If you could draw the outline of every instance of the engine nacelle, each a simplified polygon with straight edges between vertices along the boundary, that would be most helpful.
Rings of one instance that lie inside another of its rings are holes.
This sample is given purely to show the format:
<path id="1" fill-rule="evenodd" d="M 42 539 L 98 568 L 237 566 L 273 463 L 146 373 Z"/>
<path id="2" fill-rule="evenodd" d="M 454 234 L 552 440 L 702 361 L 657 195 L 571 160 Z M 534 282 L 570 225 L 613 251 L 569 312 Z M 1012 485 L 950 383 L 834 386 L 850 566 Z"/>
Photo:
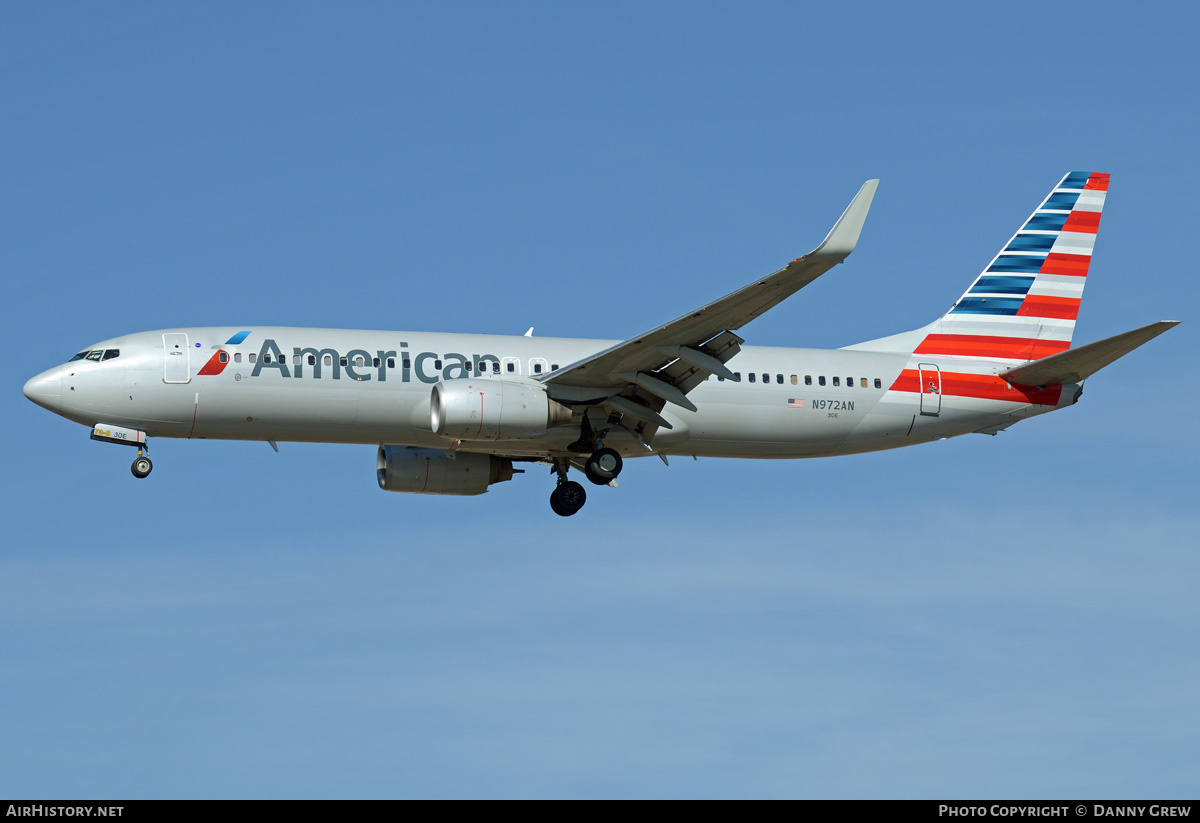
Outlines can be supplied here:
<path id="1" fill-rule="evenodd" d="M 435 433 L 461 440 L 497 440 L 540 436 L 553 427 L 571 422 L 571 409 L 549 398 L 545 388 L 542 384 L 471 378 L 442 380 L 433 387 L 431 398 L 431 428 Z"/>
<path id="2" fill-rule="evenodd" d="M 377 458 L 377 477 L 380 488 L 387 491 L 408 493 L 446 495 L 478 495 L 486 492 L 491 484 L 510 480 L 514 474 L 513 461 L 489 455 L 460 452 L 452 459 L 442 450 L 383 445 L 379 448 Z"/>

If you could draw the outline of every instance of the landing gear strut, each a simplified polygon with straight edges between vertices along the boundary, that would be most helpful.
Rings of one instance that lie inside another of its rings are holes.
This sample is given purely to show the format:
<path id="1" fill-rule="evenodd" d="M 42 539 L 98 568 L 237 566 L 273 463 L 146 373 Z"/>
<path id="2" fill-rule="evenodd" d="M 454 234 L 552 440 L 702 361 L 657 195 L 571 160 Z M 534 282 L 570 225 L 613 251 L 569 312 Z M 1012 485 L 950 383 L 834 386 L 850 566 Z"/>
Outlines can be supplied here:
<path id="1" fill-rule="evenodd" d="M 569 465 L 569 461 L 564 459 L 556 459 L 554 465 L 554 469 L 558 474 L 557 485 L 550 497 L 550 504 L 553 511 L 557 514 L 564 517 L 573 515 L 581 509 L 586 501 L 586 493 L 582 484 L 567 479 L 567 472 Z"/>

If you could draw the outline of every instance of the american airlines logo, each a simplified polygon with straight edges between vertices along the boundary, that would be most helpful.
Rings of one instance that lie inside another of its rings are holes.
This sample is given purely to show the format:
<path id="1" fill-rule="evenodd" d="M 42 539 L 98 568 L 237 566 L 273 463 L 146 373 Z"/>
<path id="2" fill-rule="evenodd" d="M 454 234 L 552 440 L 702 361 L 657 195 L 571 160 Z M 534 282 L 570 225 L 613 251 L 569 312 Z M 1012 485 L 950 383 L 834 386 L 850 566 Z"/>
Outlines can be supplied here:
<path id="1" fill-rule="evenodd" d="M 250 377 L 258 377 L 266 371 L 275 373 L 282 378 L 342 379 L 343 374 L 353 381 L 388 380 L 389 374 L 405 383 L 416 381 L 433 384 L 444 378 L 469 377 L 476 373 L 500 373 L 501 358 L 489 353 L 466 355 L 454 352 L 442 353 L 426 351 L 413 354 L 402 344 L 398 350 L 378 350 L 373 353 L 363 349 L 352 349 L 344 353 L 332 348 L 292 347 L 290 361 L 274 339 L 268 338 L 263 341 L 254 363 Z M 200 376 L 210 376 L 222 373 L 230 361 L 230 354 L 222 348 L 196 373 Z"/>

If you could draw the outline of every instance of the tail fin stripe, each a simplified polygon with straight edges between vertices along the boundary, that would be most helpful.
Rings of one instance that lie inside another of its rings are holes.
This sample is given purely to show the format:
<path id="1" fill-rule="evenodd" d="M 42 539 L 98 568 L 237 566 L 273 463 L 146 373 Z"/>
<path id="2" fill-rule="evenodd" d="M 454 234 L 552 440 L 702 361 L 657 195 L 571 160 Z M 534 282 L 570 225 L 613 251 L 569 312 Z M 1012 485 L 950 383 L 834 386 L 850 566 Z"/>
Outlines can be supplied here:
<path id="1" fill-rule="evenodd" d="M 1091 255 L 1085 255 L 1058 253 L 1051 253 L 1046 259 L 1038 274 L 1086 277 L 1091 259 Z"/>
<path id="2" fill-rule="evenodd" d="M 1101 215 L 1101 212 L 1091 211 L 1084 211 L 1076 210 L 1071 213 L 1063 226 L 1061 230 L 1069 232 L 1097 233 Z"/>
<path id="3" fill-rule="evenodd" d="M 1030 317 L 1044 317 L 1071 320 L 1076 320 L 1081 300 L 1077 298 L 1060 297 L 1036 295 L 1030 295 L 1025 298 L 1018 311 L 1013 312 L 1019 316 Z"/>
<path id="4" fill-rule="evenodd" d="M 1080 211 L 1098 212 L 1102 211 L 1106 196 L 1106 191 L 1085 191 L 1081 192 L 1073 210 Z"/>
<path id="5" fill-rule="evenodd" d="M 1053 248 L 1054 252 L 1062 254 L 1091 255 L 1095 244 L 1096 235 L 1063 230 L 1059 235 L 1058 239 Z"/>
<path id="6" fill-rule="evenodd" d="M 1110 179 L 1110 175 L 1106 173 L 1093 173 L 1089 178 L 1087 184 L 1084 186 L 1085 190 L 1092 190 L 1107 191 Z"/>
<path id="7" fill-rule="evenodd" d="M 964 298 L 950 311 L 954 313 L 985 314 L 998 315 L 1016 315 L 1026 297 L 1022 298 Z"/>
<path id="8" fill-rule="evenodd" d="M 1056 232 L 1061 230 L 1069 215 L 1058 213 L 1046 213 L 1036 212 L 1025 225 L 1022 230 L 1039 231 L 1047 231 Z"/>
<path id="9" fill-rule="evenodd" d="M 961 334 L 931 334 L 924 339 L 913 353 L 973 357 L 987 357 L 1021 359 L 1036 359 L 1068 350 L 1070 345 L 1069 341 Z"/>
<path id="10" fill-rule="evenodd" d="M 1003 251 L 1009 252 L 1020 251 L 1048 252 L 1055 245 L 1056 234 L 1028 234 L 1018 233 Z"/>
<path id="11" fill-rule="evenodd" d="M 999 255 L 986 272 L 1021 273 L 1038 274 L 1046 258 L 1046 255 Z"/>
<path id="12" fill-rule="evenodd" d="M 1039 211 L 1055 210 L 1067 212 L 1074 210 L 1076 204 L 1080 197 L 1080 193 L 1076 192 L 1055 192 L 1048 197 L 1044 204 L 1040 207 Z"/>
<path id="13" fill-rule="evenodd" d="M 1029 292 L 1031 286 L 1035 280 L 1034 276 L 1025 277 L 1013 276 L 984 276 L 970 289 L 969 294 L 977 293 L 994 294 L 1018 294 L 1023 295 Z"/>
<path id="14" fill-rule="evenodd" d="M 1084 172 L 1071 172 L 1063 179 L 1058 188 L 1073 189 L 1079 189 L 1084 188 L 1094 175 Z"/>

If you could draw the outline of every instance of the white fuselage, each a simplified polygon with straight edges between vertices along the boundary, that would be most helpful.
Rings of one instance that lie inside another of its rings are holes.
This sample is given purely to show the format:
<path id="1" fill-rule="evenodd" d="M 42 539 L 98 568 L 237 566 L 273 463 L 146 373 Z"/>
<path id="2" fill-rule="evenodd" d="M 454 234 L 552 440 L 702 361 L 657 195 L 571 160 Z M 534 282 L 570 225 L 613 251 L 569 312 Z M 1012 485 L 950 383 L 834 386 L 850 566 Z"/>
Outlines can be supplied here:
<path id="1" fill-rule="evenodd" d="M 533 381 L 613 345 L 617 341 L 412 332 L 366 331 L 257 326 L 241 343 L 231 343 L 240 330 L 232 327 L 185 328 L 132 334 L 100 343 L 93 348 L 120 352 L 109 360 L 78 360 L 55 367 L 31 380 L 26 390 L 37 403 L 86 426 L 102 423 L 142 430 L 152 437 L 406 445 L 532 458 L 561 454 L 580 435 L 578 426 L 559 426 L 538 437 L 462 443 L 434 433 L 430 425 L 430 394 L 438 380 L 465 377 Z M 874 351 L 744 347 L 726 366 L 741 375 L 740 383 L 712 376 L 687 395 L 699 409 L 694 412 L 669 404 L 661 412 L 674 428 L 659 428 L 646 444 L 617 425 L 605 444 L 629 457 L 653 453 L 721 457 L 774 458 L 812 457 L 887 449 L 1006 425 L 1075 402 L 1080 386 L 1065 386 L 1047 402 L 1034 403 L 996 378 L 983 392 L 955 393 L 951 376 L 968 371 L 974 384 L 1019 362 L 957 358 Z"/>

